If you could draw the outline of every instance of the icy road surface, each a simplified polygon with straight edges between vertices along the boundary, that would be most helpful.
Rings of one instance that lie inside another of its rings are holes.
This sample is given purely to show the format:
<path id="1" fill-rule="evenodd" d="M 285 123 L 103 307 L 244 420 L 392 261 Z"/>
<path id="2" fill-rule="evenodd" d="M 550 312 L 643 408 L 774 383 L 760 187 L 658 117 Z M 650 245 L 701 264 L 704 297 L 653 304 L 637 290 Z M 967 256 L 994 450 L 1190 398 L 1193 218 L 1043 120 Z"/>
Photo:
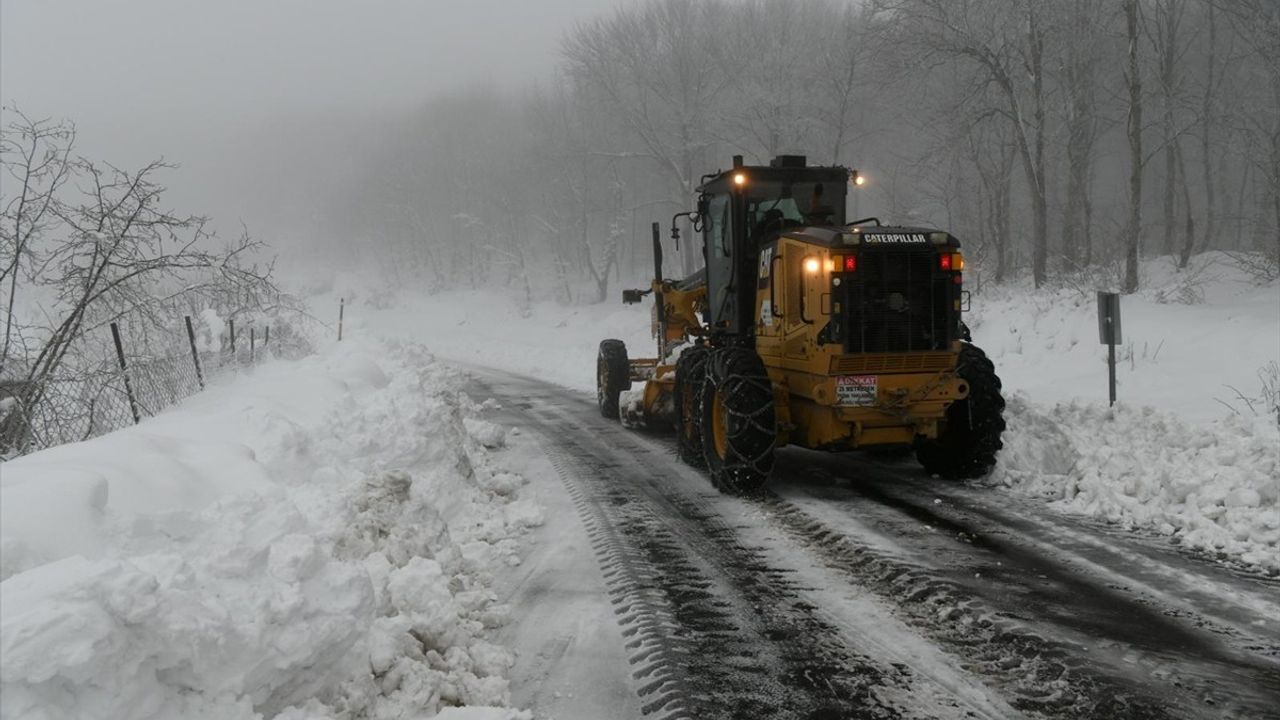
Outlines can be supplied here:
<path id="1" fill-rule="evenodd" d="M 504 406 L 488 419 L 523 429 L 515 448 L 549 517 L 524 563 L 507 582 L 515 620 L 501 641 L 520 650 L 513 676 L 513 704 L 559 720 L 642 717 L 675 718 L 1153 718 L 1280 717 L 1280 583 L 1183 554 L 1157 540 L 1051 513 L 1022 498 L 927 478 L 912 463 L 784 450 L 774 479 L 762 497 L 746 499 L 719 495 L 702 475 L 676 461 L 670 439 L 633 432 L 600 417 L 593 399 L 540 381 L 473 369 L 475 398 L 494 397 Z"/>

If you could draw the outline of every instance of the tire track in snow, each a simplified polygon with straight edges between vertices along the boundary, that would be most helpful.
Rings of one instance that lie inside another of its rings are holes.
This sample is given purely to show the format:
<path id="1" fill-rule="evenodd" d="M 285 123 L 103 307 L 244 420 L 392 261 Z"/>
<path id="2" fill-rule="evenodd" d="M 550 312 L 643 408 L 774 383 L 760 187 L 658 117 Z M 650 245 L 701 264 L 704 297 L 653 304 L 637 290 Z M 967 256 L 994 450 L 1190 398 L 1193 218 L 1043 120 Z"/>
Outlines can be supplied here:
<path id="1" fill-rule="evenodd" d="M 637 490 L 649 482 L 564 432 L 563 419 L 543 416 L 550 442 L 547 449 L 587 525 L 609 586 L 619 621 L 635 652 L 632 658 L 645 712 L 664 718 L 894 718 L 902 713 L 878 699 L 877 688 L 888 684 L 909 685 L 909 679 L 898 668 L 883 668 L 841 646 L 838 630 L 819 617 L 790 584 L 786 571 L 768 566 L 758 552 L 736 543 L 731 529 L 712 521 L 715 516 L 700 513 L 662 514 Z M 704 537 L 695 554 L 687 541 L 689 534 Z"/>
<path id="2" fill-rule="evenodd" d="M 930 505 L 929 488 L 915 468 L 882 467 L 858 503 L 878 518 L 898 517 L 889 529 L 871 527 L 848 499 L 855 490 L 843 488 L 817 514 L 776 497 L 746 502 L 766 521 L 736 526 L 744 501 L 690 491 L 691 477 L 672 477 L 674 458 L 671 448 L 599 419 L 591 401 L 534 380 L 501 380 L 502 390 L 534 399 L 525 406 L 584 518 L 621 609 L 619 617 L 635 645 L 634 662 L 646 693 L 645 708 L 659 717 L 774 717 L 758 703 L 750 711 L 725 704 L 737 686 L 723 683 L 708 690 L 708 678 L 719 678 L 703 660 L 699 642 L 719 642 L 732 635 L 760 635 L 739 648 L 719 647 L 724 659 L 743 649 L 740 671 L 748 676 L 769 664 L 749 653 L 773 652 L 777 662 L 786 654 L 768 646 L 805 649 L 804 633 L 770 640 L 768 622 L 749 624 L 730 606 L 712 604 L 708 598 L 744 599 L 754 583 L 769 585 L 786 602 L 804 604 L 814 588 L 798 586 L 787 569 L 798 563 L 770 561 L 742 538 L 773 535 L 766 543 L 774 554 L 799 551 L 837 585 L 859 588 L 890 603 L 892 615 L 950 656 L 950 662 L 988 680 L 1025 715 L 1062 718 L 1269 717 L 1266 691 L 1189 674 L 1160 677 L 1147 655 L 1116 657 L 1125 640 L 1106 636 L 1117 626 L 1104 623 L 1086 648 L 1055 631 L 1057 609 L 1023 606 L 1012 612 L 1006 598 L 990 597 L 1001 585 L 967 580 L 929 554 L 947 531 L 917 547 L 919 528 L 929 522 L 980 547 L 962 559 L 970 563 L 993 536 L 1017 553 L 1028 554 L 1058 580 L 1072 581 L 1096 603 L 1117 587 L 1099 581 L 1104 577 L 1040 547 L 1019 524 L 984 517 L 956 520 L 976 499 L 960 499 L 941 513 Z M 833 637 L 833 658 L 844 652 L 882 675 L 867 693 L 887 715 L 854 715 L 835 710 L 827 717 L 890 717 L 902 713 L 939 715 L 893 702 L 881 689 L 918 691 L 935 679 L 896 664 L 909 654 L 875 643 L 886 636 L 859 634 L 861 623 L 810 607 L 789 607 Z M 859 469 L 858 462 L 832 455 L 791 464 L 811 477 Z M 1166 625 L 1144 623 L 1137 632 L 1174 631 L 1151 641 L 1170 643 L 1185 635 L 1185 620 L 1173 616 Z M 799 673 L 810 694 L 831 693 L 826 673 Z M 1033 576 L 999 578 L 1022 592 L 1037 583 Z M 1129 668 L 1098 662 L 1109 652 Z M 740 576 L 725 567 L 736 563 L 747 570 Z M 762 688 L 747 685 L 748 698 Z M 823 718 L 821 706 L 810 715 Z"/>
<path id="3" fill-rule="evenodd" d="M 1280 666 L 1266 658 L 1226 648 L 1176 616 L 1130 598 L 1121 587 L 1042 556 L 1019 534 L 1007 542 L 992 538 L 1005 528 L 964 522 L 954 507 L 938 509 L 924 500 L 917 502 L 889 496 L 892 492 L 870 481 L 820 494 L 821 509 L 807 503 L 808 511 L 773 493 L 761 501 L 776 524 L 821 557 L 833 569 L 895 603 L 909 622 L 935 641 L 967 659 L 1019 699 L 1018 709 L 1047 716 L 1141 718 L 1190 716 L 1272 717 L 1280 700 Z M 932 537 L 911 550 L 904 549 L 902 526 L 927 527 Z M 886 512 L 902 514 L 899 522 L 878 523 L 887 535 L 887 542 L 865 523 L 876 523 Z M 942 554 L 942 537 L 969 566 L 945 567 L 954 554 Z M 846 514 L 857 534 L 835 529 L 834 520 Z M 807 465 L 803 472 L 809 477 L 823 472 Z M 968 575 L 980 567 L 980 582 Z M 869 502 L 850 504 L 850 496 Z"/>

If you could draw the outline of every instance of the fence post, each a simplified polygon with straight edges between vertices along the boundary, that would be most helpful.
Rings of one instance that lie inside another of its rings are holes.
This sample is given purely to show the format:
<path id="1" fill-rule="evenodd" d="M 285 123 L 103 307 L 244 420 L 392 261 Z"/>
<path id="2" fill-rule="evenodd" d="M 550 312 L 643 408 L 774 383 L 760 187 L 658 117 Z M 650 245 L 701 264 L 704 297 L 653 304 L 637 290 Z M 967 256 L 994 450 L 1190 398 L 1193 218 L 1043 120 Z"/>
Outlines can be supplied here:
<path id="1" fill-rule="evenodd" d="M 233 358 L 234 359 L 236 352 L 236 335 L 234 317 L 228 320 L 229 324 L 230 344 Z"/>
<path id="2" fill-rule="evenodd" d="M 250 360 L 251 364 L 254 362 L 256 350 L 256 329 L 251 325 L 250 332 Z"/>
<path id="3" fill-rule="evenodd" d="M 132 415 L 136 424 L 140 423 L 140 412 L 128 373 L 119 330 L 117 323 L 113 322 L 110 325 L 119 366 L 121 370 L 124 381 L 127 397 L 129 401 Z"/>
<path id="4" fill-rule="evenodd" d="M 270 335 L 270 324 L 264 328 L 264 350 L 269 343 Z"/>
<path id="5" fill-rule="evenodd" d="M 205 385 L 196 343 L 194 333 L 191 317 L 185 315 L 185 323 L 191 352 L 199 386 L 201 390 L 205 389 Z"/>
<path id="6" fill-rule="evenodd" d="M 342 341 L 343 329 L 343 325 L 345 302 L 345 298 L 340 298 L 340 307 L 338 327 L 338 341 Z"/>

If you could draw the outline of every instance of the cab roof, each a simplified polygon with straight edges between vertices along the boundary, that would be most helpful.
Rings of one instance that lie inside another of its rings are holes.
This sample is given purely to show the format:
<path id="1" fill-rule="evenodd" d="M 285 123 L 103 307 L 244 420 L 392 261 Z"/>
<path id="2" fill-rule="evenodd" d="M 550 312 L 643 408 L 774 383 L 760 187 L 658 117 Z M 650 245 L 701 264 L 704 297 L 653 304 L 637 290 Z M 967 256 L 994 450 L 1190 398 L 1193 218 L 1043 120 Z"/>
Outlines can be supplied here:
<path id="1" fill-rule="evenodd" d="M 851 174 L 850 170 L 841 166 L 808 166 L 805 156 L 791 155 L 784 155 L 773 158 L 769 165 L 740 165 L 741 156 L 735 156 L 735 166 L 703 177 L 703 183 L 697 188 L 700 193 L 712 193 L 729 189 L 734 174 L 741 172 L 746 174 L 748 187 L 752 180 L 767 182 L 830 182 L 847 183 Z"/>

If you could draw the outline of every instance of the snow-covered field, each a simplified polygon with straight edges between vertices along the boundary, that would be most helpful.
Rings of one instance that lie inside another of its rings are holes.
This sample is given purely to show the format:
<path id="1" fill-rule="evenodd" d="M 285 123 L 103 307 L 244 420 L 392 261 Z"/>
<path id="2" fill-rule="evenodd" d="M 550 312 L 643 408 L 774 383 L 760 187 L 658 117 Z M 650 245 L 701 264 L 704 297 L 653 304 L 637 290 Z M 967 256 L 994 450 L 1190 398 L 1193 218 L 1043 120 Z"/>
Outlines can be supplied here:
<path id="1" fill-rule="evenodd" d="M 1043 499 L 1064 511 L 1090 515 L 1167 534 L 1186 545 L 1280 572 L 1280 444 L 1274 379 L 1269 390 L 1263 387 L 1280 363 L 1280 284 L 1254 285 L 1225 255 L 1213 253 L 1194 258 L 1191 271 L 1178 273 L 1167 258 L 1148 261 L 1143 268 L 1144 291 L 1122 299 L 1124 345 L 1117 348 L 1119 402 L 1114 410 L 1107 406 L 1106 347 L 1097 341 L 1096 299 L 1090 290 L 990 286 L 974 298 L 968 319 L 977 343 L 993 357 L 1010 400 L 1005 450 L 997 470 L 984 482 Z M 374 335 L 386 333 L 434 344 L 448 359 L 509 370 L 593 393 L 596 349 L 601 338 L 621 337 L 635 356 L 651 354 L 650 303 L 632 307 L 613 302 L 575 307 L 545 301 L 527 306 L 497 292 L 460 292 L 431 296 L 367 285 L 344 277 L 316 306 L 326 313 L 340 294 L 352 299 L 346 321 L 350 332 Z"/>
<path id="2" fill-rule="evenodd" d="M 524 479 L 500 461 L 506 432 L 482 420 L 460 388 L 460 375 L 414 344 L 388 345 L 360 337 L 296 362 L 273 362 L 232 377 L 135 428 L 19 458 L 0 467 L 4 581 L 0 585 L 0 715 L 6 718 L 238 718 L 439 717 L 476 720 L 527 716 L 505 707 L 512 653 L 484 639 L 507 615 L 490 590 L 495 573 L 519 561 L 516 550 L 525 530 L 542 522 L 541 508 L 519 497 Z"/>

